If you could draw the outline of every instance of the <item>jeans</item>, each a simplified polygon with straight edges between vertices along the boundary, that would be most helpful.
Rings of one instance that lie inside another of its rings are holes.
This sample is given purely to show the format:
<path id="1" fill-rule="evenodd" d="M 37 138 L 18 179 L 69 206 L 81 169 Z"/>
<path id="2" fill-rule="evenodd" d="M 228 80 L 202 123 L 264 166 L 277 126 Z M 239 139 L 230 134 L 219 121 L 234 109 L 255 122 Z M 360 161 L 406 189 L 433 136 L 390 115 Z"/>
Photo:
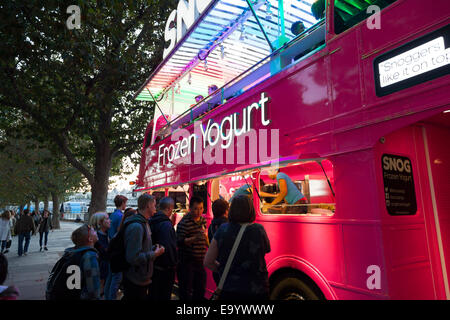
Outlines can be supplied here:
<path id="1" fill-rule="evenodd" d="M 6 240 L 2 241 L 1 242 L 1 252 L 3 253 L 5 251 L 7 242 Z"/>
<path id="2" fill-rule="evenodd" d="M 177 273 L 178 277 L 179 291 L 179 296 L 181 301 L 200 301 L 205 300 L 204 296 L 206 284 L 206 272 L 203 266 L 203 261 L 197 261 L 189 259 L 181 258 L 179 262 Z"/>
<path id="3" fill-rule="evenodd" d="M 115 273 L 109 272 L 108 277 L 107 277 L 104 290 L 104 294 L 105 300 L 116 300 L 117 294 L 117 292 L 122 281 L 122 272 Z"/>
<path id="4" fill-rule="evenodd" d="M 171 296 L 175 278 L 176 268 L 161 268 L 155 267 L 152 277 L 152 282 L 149 287 L 149 300 L 158 301 L 162 301 L 171 300 Z"/>
<path id="5" fill-rule="evenodd" d="M 130 281 L 124 276 L 123 279 L 124 295 L 122 299 L 123 300 L 146 300 L 147 298 L 147 292 L 148 286 L 140 286 L 135 284 Z"/>
<path id="6" fill-rule="evenodd" d="M 31 230 L 30 232 L 20 233 L 18 236 L 18 245 L 19 243 L 18 250 L 18 255 L 21 256 L 22 256 L 23 253 L 27 253 L 30 241 L 31 235 Z M 23 241 L 25 238 L 25 245 L 23 248 Z"/>
<path id="7" fill-rule="evenodd" d="M 40 240 L 39 241 L 40 247 L 42 247 L 42 242 L 44 234 L 45 234 L 45 240 L 44 244 L 45 248 L 47 246 L 48 238 L 49 231 L 45 231 L 47 232 L 39 232 L 40 236 Z"/>

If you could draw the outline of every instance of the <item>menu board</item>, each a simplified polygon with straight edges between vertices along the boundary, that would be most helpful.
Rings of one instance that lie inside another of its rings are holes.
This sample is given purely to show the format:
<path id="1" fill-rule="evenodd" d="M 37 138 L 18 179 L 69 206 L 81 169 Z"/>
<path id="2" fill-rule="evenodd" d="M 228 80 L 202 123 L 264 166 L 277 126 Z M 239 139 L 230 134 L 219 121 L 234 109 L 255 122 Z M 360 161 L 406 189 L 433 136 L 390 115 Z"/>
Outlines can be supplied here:
<path id="1" fill-rule="evenodd" d="M 409 158 L 401 156 L 388 154 L 384 154 L 382 157 L 382 167 L 384 186 L 385 201 L 387 210 L 390 215 L 413 215 L 417 212 L 417 207 L 412 168 L 411 162 Z"/>

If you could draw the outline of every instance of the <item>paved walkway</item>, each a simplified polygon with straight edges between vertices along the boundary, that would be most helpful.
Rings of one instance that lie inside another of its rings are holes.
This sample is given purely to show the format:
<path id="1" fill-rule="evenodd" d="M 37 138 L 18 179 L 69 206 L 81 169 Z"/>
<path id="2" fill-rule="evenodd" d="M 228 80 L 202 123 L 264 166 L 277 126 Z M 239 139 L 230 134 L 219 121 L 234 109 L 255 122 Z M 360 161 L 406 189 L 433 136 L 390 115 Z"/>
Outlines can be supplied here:
<path id="1" fill-rule="evenodd" d="M 20 290 L 20 300 L 45 300 L 45 287 L 50 272 L 57 260 L 62 256 L 64 249 L 73 246 L 71 239 L 71 232 L 81 225 L 80 223 L 70 222 L 61 222 L 61 229 L 49 232 L 48 241 L 48 251 L 39 252 L 39 233 L 31 237 L 30 245 L 27 256 L 19 257 L 17 253 L 18 247 L 18 237 L 13 237 L 12 245 L 9 253 L 6 254 L 9 264 L 9 275 L 4 285 L 14 285 Z"/>

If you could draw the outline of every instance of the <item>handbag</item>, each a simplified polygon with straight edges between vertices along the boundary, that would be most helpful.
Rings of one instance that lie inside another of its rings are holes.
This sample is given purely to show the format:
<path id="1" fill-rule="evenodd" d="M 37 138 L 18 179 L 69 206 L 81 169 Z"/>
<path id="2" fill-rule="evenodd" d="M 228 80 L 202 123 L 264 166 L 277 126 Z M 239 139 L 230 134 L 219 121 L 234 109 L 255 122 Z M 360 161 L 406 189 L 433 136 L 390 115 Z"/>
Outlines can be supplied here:
<path id="1" fill-rule="evenodd" d="M 242 238 L 244 232 L 248 224 L 242 224 L 238 234 L 236 238 L 231 251 L 224 269 L 224 271 L 221 277 L 218 285 L 211 297 L 210 300 L 218 300 L 227 276 L 233 260 L 238 247 Z"/>

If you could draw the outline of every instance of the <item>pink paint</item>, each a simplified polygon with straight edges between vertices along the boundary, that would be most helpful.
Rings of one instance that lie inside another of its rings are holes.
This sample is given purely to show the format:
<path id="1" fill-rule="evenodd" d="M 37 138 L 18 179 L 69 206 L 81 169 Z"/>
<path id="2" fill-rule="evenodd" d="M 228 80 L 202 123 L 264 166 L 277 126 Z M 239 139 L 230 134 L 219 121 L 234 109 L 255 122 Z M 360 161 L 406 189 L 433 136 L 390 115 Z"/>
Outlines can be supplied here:
<path id="1" fill-rule="evenodd" d="M 258 199 L 254 198 L 258 222 L 264 226 L 271 242 L 272 251 L 266 256 L 269 274 L 280 276 L 286 269 L 306 275 L 320 290 L 326 299 L 449 299 L 450 253 L 450 154 L 448 146 L 450 139 L 450 113 L 442 113 L 450 108 L 449 92 L 450 76 L 448 75 L 381 97 L 376 96 L 373 64 L 376 57 L 449 24 L 450 8 L 446 0 L 428 2 L 420 0 L 402 0 L 382 11 L 382 30 L 370 30 L 362 23 L 339 35 L 327 34 L 328 43 L 324 49 L 273 76 L 213 111 L 201 120 L 205 125 L 210 118 L 218 121 L 258 101 L 263 91 L 271 98 L 268 108 L 269 127 L 263 126 L 260 118 L 254 117 L 254 129 L 279 129 L 279 159 L 327 158 L 325 169 L 330 175 L 336 198 L 329 193 L 314 201 L 336 203 L 336 213 L 331 216 L 267 215 L 261 213 Z M 381 158 L 384 153 L 407 157 L 411 160 L 417 207 L 416 215 L 392 216 L 387 212 Z M 187 183 L 260 166 L 268 160 L 242 164 L 182 164 L 162 168 L 158 175 L 165 176 L 162 180 L 141 167 L 150 153 L 143 148 L 140 176 L 141 190 Z M 369 288 L 367 268 L 372 265 L 380 266 L 380 288 Z M 171 143 L 170 138 L 149 147 L 157 152 L 161 143 Z M 208 199 L 208 220 L 211 220 L 211 203 Z M 147 168 L 159 160 L 155 157 L 148 162 Z M 213 282 L 209 280 L 208 289 L 214 290 Z M 195 130 L 191 124 L 187 129 L 191 134 Z M 234 185 L 230 183 L 224 186 L 228 191 Z M 247 145 L 234 150 L 246 150 Z M 321 172 L 307 172 L 312 176 Z"/>

